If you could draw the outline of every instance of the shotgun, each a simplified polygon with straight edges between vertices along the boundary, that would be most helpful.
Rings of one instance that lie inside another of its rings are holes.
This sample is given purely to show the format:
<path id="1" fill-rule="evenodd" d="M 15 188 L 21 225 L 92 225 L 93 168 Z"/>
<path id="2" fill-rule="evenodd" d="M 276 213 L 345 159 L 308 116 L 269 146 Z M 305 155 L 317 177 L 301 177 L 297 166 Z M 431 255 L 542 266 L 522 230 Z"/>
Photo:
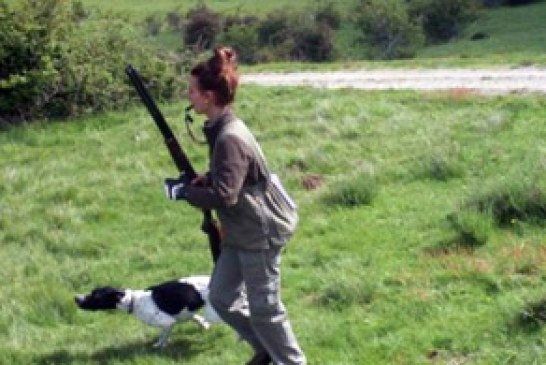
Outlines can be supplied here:
<path id="1" fill-rule="evenodd" d="M 128 65 L 125 71 L 154 121 L 163 136 L 165 144 L 170 154 L 173 161 L 180 173 L 185 173 L 191 182 L 197 175 L 193 167 L 190 162 L 167 123 L 152 97 L 144 85 L 136 69 L 132 66 Z M 201 227 L 202 231 L 208 236 L 209 246 L 214 264 L 216 263 L 220 253 L 220 243 L 221 239 L 219 226 L 213 217 L 211 210 L 203 210 L 203 221 Z"/>

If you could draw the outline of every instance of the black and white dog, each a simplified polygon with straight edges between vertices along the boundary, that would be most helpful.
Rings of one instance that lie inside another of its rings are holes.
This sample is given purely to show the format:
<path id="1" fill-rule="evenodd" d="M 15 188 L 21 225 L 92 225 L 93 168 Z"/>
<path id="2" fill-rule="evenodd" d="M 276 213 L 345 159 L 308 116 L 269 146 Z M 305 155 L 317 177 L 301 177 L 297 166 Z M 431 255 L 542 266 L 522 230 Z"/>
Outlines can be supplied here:
<path id="1" fill-rule="evenodd" d="M 122 289 L 110 287 L 100 287 L 85 295 L 76 295 L 75 300 L 77 305 L 84 310 L 102 310 L 119 309 L 135 315 L 143 322 L 149 325 L 162 328 L 161 335 L 153 347 L 164 347 L 175 323 L 192 319 L 203 328 L 208 329 L 211 323 L 221 322 L 220 318 L 210 304 L 208 300 L 208 294 L 209 276 L 191 276 L 167 282 L 142 290 Z M 202 309 L 202 316 L 197 313 Z"/>

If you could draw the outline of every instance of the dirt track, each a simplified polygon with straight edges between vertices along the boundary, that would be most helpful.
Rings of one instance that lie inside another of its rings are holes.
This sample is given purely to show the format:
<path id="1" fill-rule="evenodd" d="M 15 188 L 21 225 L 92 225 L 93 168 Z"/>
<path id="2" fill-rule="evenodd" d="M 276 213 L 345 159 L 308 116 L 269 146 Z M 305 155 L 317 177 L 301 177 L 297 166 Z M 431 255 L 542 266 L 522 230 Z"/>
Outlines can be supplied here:
<path id="1" fill-rule="evenodd" d="M 293 86 L 300 85 L 314 87 L 329 88 L 381 89 L 448 90 L 466 90 L 478 93 L 493 94 L 518 93 L 546 93 L 546 68 L 525 67 L 527 68 L 501 69 L 444 69 L 422 70 L 417 69 L 405 70 L 394 69 L 390 70 L 337 71 L 325 72 L 270 73 L 247 74 L 243 76 L 243 82 L 268 86 Z"/>

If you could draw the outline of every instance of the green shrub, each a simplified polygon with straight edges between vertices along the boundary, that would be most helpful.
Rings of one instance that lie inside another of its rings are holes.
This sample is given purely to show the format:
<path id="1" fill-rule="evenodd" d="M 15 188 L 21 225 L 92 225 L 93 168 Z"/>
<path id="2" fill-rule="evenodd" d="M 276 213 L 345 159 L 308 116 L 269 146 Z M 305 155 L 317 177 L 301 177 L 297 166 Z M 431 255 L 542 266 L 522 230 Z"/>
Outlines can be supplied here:
<path id="1" fill-rule="evenodd" d="M 291 59 L 294 60 L 309 61 L 318 62 L 329 61 L 334 58 L 334 49 L 332 29 L 328 25 L 322 24 L 312 24 L 306 27 L 302 26 L 295 30 L 294 35 L 294 46 L 291 53 Z"/>
<path id="2" fill-rule="evenodd" d="M 523 221 L 532 223 L 543 224 L 546 222 L 546 190 L 537 182 L 534 183 L 516 180 L 517 182 L 492 189 L 491 191 L 480 196 L 470 199 L 467 205 L 480 211 L 490 211 L 499 226 L 510 226 L 516 221 Z"/>
<path id="3" fill-rule="evenodd" d="M 186 23 L 184 29 L 183 39 L 186 46 L 194 47 L 198 50 L 209 49 L 215 44 L 215 41 L 222 29 L 221 18 L 220 14 L 217 13 L 207 7 L 206 5 L 202 4 L 195 8 L 189 10 L 186 16 Z"/>
<path id="4" fill-rule="evenodd" d="M 257 31 L 255 26 L 247 25 L 233 25 L 218 36 L 217 43 L 229 45 L 235 49 L 238 55 L 239 60 L 241 63 L 254 64 L 259 60 L 258 52 L 259 48 Z"/>
<path id="5" fill-rule="evenodd" d="M 327 3 L 319 4 L 319 6 L 315 13 L 315 21 L 319 24 L 327 25 L 329 27 L 333 29 L 338 29 L 340 26 L 342 21 L 342 17 L 339 11 L 335 6 L 333 2 L 329 2 Z"/>
<path id="6" fill-rule="evenodd" d="M 258 55 L 259 46 L 257 26 L 259 22 L 259 18 L 252 16 L 227 15 L 222 19 L 223 31 L 217 36 L 217 44 L 232 46 L 237 51 L 239 62 L 249 64 L 256 64 L 259 58 Z"/>
<path id="7" fill-rule="evenodd" d="M 416 168 L 416 173 L 417 177 L 440 181 L 446 181 L 453 178 L 458 178 L 464 176 L 464 169 L 461 163 L 456 158 L 439 153 L 435 155 L 423 157 Z"/>
<path id="8" fill-rule="evenodd" d="M 332 29 L 326 24 L 317 23 L 313 17 L 309 17 L 298 13 L 289 13 L 284 10 L 270 12 L 267 17 L 257 25 L 259 47 L 262 48 L 258 53 L 260 61 L 265 61 L 264 58 L 271 60 L 288 60 L 311 61 L 318 62 L 332 60 L 334 55 L 333 34 Z"/>
<path id="9" fill-rule="evenodd" d="M 44 102 L 45 96 L 52 92 L 51 88 L 58 75 L 54 62 L 55 47 L 50 40 L 53 26 L 46 21 L 52 17 L 44 13 L 45 9 L 36 8 L 29 3 L 23 5 L 21 11 L 11 10 L 5 1 L 0 1 L 0 88 L 2 95 L 0 99 L 0 118 L 5 122 L 11 122 L 29 117 Z"/>
<path id="10" fill-rule="evenodd" d="M 379 190 L 376 178 L 370 173 L 360 173 L 354 177 L 338 184 L 325 196 L 325 203 L 332 205 L 339 205 L 349 207 L 353 207 L 370 204 L 377 195 Z"/>
<path id="11" fill-rule="evenodd" d="M 474 248 L 484 245 L 488 240 L 493 230 L 493 226 L 491 216 L 474 210 L 464 209 L 459 212 L 447 216 L 447 220 L 453 230 L 455 231 L 456 235 L 448 244 L 452 246 L 466 248 Z"/>
<path id="12" fill-rule="evenodd" d="M 184 87 L 178 77 L 189 61 L 186 57 L 171 55 L 159 55 L 157 51 L 142 44 L 139 31 L 125 20 L 101 14 L 91 14 L 70 2 L 62 0 L 32 1 L 26 0 L 10 8 L 5 1 L 0 0 L 0 89 L 2 93 L 0 100 L 0 121 L 10 123 L 38 117 L 65 117 L 102 110 L 124 107 L 134 99 L 135 95 L 124 72 L 127 63 L 132 63 L 139 69 L 149 85 L 154 96 L 166 99 L 178 96 Z"/>
<path id="13" fill-rule="evenodd" d="M 356 21 L 357 25 L 362 33 L 362 41 L 370 45 L 372 51 L 369 57 L 380 59 L 393 59 L 413 57 L 419 47 L 423 45 L 424 38 L 421 27 L 414 19 L 410 19 L 406 6 L 401 0 L 363 0 L 355 11 Z"/>
<path id="14" fill-rule="evenodd" d="M 260 23 L 257 29 L 258 31 L 258 39 L 261 46 L 277 46 L 286 42 L 290 38 L 291 30 L 291 24 L 294 19 L 294 14 L 284 10 L 279 10 L 269 13 Z"/>
<path id="15" fill-rule="evenodd" d="M 488 192 L 482 192 L 464 202 L 458 212 L 448 215 L 447 220 L 452 228 L 456 233 L 456 237 L 447 244 L 458 246 L 473 247 L 481 246 L 486 243 L 495 226 L 503 228 L 509 228 L 520 229 L 519 223 L 524 222 L 541 225 L 546 223 L 546 189 L 537 182 L 532 182 L 517 178 L 513 183 L 504 183 L 500 186 L 490 188 Z"/>
<path id="16" fill-rule="evenodd" d="M 459 36 L 465 25 L 477 18 L 479 2 L 476 0 L 412 0 L 409 4 L 410 17 L 415 21 L 421 22 L 428 41 L 433 43 L 448 41 Z"/>

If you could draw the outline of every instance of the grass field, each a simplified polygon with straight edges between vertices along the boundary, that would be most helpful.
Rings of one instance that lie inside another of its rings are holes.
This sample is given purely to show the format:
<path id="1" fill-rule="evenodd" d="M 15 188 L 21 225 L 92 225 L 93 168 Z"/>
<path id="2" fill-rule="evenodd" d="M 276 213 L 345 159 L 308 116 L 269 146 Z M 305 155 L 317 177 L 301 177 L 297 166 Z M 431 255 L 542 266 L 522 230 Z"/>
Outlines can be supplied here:
<path id="1" fill-rule="evenodd" d="M 423 93 L 291 88 L 264 88 L 243 85 L 235 108 L 259 138 L 273 170 L 279 173 L 300 206 L 300 227 L 283 258 L 283 294 L 293 325 L 311 365 L 398 364 L 546 364 L 546 227 L 546 101 L 543 95 L 478 96 L 464 91 Z M 157 130 L 142 107 L 62 122 L 37 122 L 0 132 L 0 365 L 50 364 L 199 365 L 242 364 L 252 353 L 225 325 L 202 331 L 190 322 L 175 328 L 168 347 L 160 352 L 151 346 L 159 332 L 122 313 L 91 313 L 78 310 L 72 297 L 101 284 L 137 288 L 182 276 L 210 273 L 211 264 L 205 236 L 199 231 L 201 213 L 185 204 L 166 201 L 161 181 L 176 173 Z M 341 62 L 334 64 L 281 64 L 246 67 L 242 71 L 358 68 L 476 66 L 490 67 L 546 64 L 543 20 L 546 15 L 546 1 L 527 7 L 494 10 L 468 29 L 461 41 L 424 49 L 415 60 L 384 62 Z M 205 148 L 191 143 L 181 124 L 184 102 L 161 107 L 198 170 L 204 170 L 207 161 Z M 178 5 L 174 1 L 158 0 L 154 4 L 134 1 L 100 2 L 101 8 L 114 11 L 130 10 L 137 19 L 152 11 L 169 11 Z M 260 12 L 286 2 L 240 2 L 242 11 Z M 308 176 L 320 176 L 324 184 L 316 190 L 305 190 L 301 181 Z M 474 32 L 486 32 L 490 37 L 477 43 L 468 40 Z M 206 2 L 227 10 L 233 2 L 217 1 Z"/>
<path id="2" fill-rule="evenodd" d="M 453 93 L 325 91 L 300 88 L 268 89 L 244 86 L 236 109 L 258 135 L 274 170 L 280 173 L 300 205 L 301 225 L 284 258 L 284 298 L 298 336 L 312 364 L 537 364 L 546 361 L 541 305 L 546 293 L 546 234 L 542 220 L 513 219 L 507 227 L 494 225 L 486 211 L 478 215 L 478 225 L 487 226 L 485 244 L 465 247 L 445 217 L 464 211 L 464 202 L 513 186 L 535 186 L 534 196 L 546 195 L 546 131 L 544 126 L 546 103 L 541 96 L 482 97 Z M 161 352 L 150 347 L 158 332 L 121 313 L 91 313 L 78 311 L 72 295 L 106 284 L 136 288 L 185 275 L 209 273 L 211 266 L 205 238 L 198 229 L 201 214 L 183 203 L 168 202 L 163 196 L 162 179 L 175 171 L 151 120 L 142 108 L 126 112 L 106 114 L 66 123 L 36 124 L 0 133 L 0 229 L 1 284 L 0 297 L 0 364 L 242 364 L 251 352 L 223 325 L 204 332 L 188 322 L 175 329 L 170 346 Z M 188 142 L 187 136 L 180 131 L 181 140 L 199 170 L 207 163 L 204 149 Z M 300 183 L 306 175 L 322 175 L 325 185 L 309 192 Z M 165 114 L 178 131 L 182 105 L 164 106 Z M 370 205 L 358 197 L 374 189 Z"/>

